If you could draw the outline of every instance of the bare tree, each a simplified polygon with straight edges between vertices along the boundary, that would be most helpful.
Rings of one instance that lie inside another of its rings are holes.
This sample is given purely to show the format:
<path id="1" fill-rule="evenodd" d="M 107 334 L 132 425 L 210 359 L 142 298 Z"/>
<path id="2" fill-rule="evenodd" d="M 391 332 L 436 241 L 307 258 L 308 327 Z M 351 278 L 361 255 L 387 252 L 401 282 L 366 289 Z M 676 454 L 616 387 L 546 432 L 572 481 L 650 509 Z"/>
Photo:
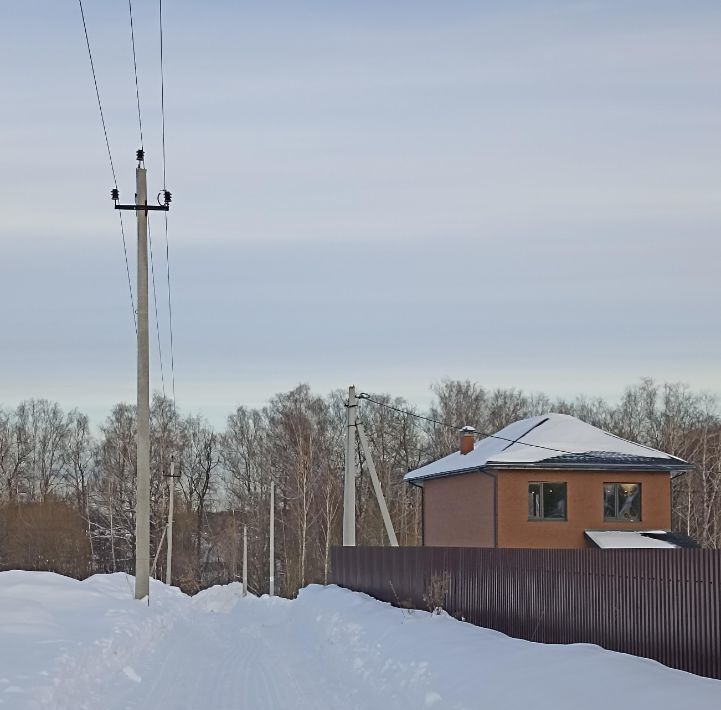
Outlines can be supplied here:
<path id="1" fill-rule="evenodd" d="M 220 462 L 217 436 L 205 421 L 198 417 L 189 417 L 183 421 L 183 442 L 179 482 L 187 512 L 192 515 L 194 522 L 194 534 L 193 538 L 194 566 L 193 573 L 198 586 L 203 582 L 205 567 L 203 553 L 203 534 L 209 498 L 216 488 L 216 475 Z"/>
<path id="2" fill-rule="evenodd" d="M 431 424 L 427 429 L 429 458 L 432 460 L 446 455 L 458 449 L 458 429 L 464 426 L 472 426 L 481 432 L 488 424 L 488 395 L 483 387 L 468 380 L 452 380 L 446 379 L 431 386 L 434 398 L 428 417 L 454 426 Z"/>
<path id="3" fill-rule="evenodd" d="M 90 476 L 92 469 L 94 454 L 94 442 L 90 430 L 88 417 L 74 409 L 67 416 L 67 432 L 65 444 L 65 478 L 75 502 L 76 509 L 85 519 L 89 521 L 88 489 Z"/>
<path id="4" fill-rule="evenodd" d="M 26 405 L 20 405 L 14 412 L 2 411 L 0 415 L 0 474 L 2 474 L 2 491 L 4 500 L 11 503 L 19 500 L 22 480 L 33 454 L 33 447 L 28 424 L 28 413 Z"/>
<path id="5" fill-rule="evenodd" d="M 250 587 L 259 593 L 268 589 L 269 485 L 276 483 L 276 577 L 283 594 L 292 595 L 307 582 L 327 582 L 331 547 L 341 542 L 342 481 L 345 429 L 345 392 L 334 392 L 322 398 L 303 385 L 274 397 L 263 410 L 240 407 L 228 417 L 226 429 L 217 435 L 200 416 L 179 416 L 172 402 L 156 393 L 151 410 L 151 529 L 157 550 L 166 520 L 168 459 L 175 453 L 181 479 L 175 529 L 175 565 L 181 585 L 188 591 L 237 578 L 242 525 L 248 526 Z M 555 411 L 571 414 L 614 433 L 692 461 L 695 470 L 672 479 L 673 527 L 686 532 L 705 547 L 721 548 L 721 413 L 717 397 L 693 392 L 685 385 L 644 379 L 626 389 L 618 403 L 582 397 L 552 402 L 545 394 L 530 395 L 513 388 L 489 391 L 470 381 L 445 380 L 433 386 L 434 400 L 427 415 L 444 423 L 436 425 L 419 420 L 409 402 L 386 394 L 372 395 L 379 404 L 363 401 L 358 414 L 367 431 L 372 454 L 399 541 L 406 546 L 420 543 L 422 502 L 418 490 L 403 481 L 406 472 L 457 449 L 458 424 L 471 424 L 484 433 L 493 433 L 515 419 Z M 13 409 L 0 408 L 0 564 L 54 569 L 79 576 L 90 571 L 132 570 L 134 556 L 136 451 L 134 406 L 117 404 L 94 438 L 87 417 L 76 409 L 66 414 L 56 403 L 30 399 Z M 359 544 L 386 544 L 386 533 L 362 453 L 354 450 L 360 469 L 356 484 L 356 512 Z"/>
<path id="6" fill-rule="evenodd" d="M 95 467 L 91 496 L 93 513 L 92 530 L 95 548 L 100 556 L 100 568 L 104 571 L 131 570 L 134 557 L 135 521 L 136 431 L 135 410 L 133 406 L 121 403 L 115 406 L 101 429 L 101 435 L 95 454 Z"/>

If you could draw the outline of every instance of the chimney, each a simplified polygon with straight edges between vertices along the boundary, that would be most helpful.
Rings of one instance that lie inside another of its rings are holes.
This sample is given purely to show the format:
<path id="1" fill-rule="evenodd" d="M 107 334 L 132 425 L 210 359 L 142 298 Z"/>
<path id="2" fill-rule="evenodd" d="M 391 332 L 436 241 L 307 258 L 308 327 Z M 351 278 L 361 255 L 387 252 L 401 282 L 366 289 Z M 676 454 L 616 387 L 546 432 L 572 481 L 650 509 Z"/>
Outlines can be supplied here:
<path id="1" fill-rule="evenodd" d="M 464 426 L 460 431 L 460 453 L 463 455 L 467 454 L 473 451 L 474 447 L 476 430 L 470 426 Z"/>

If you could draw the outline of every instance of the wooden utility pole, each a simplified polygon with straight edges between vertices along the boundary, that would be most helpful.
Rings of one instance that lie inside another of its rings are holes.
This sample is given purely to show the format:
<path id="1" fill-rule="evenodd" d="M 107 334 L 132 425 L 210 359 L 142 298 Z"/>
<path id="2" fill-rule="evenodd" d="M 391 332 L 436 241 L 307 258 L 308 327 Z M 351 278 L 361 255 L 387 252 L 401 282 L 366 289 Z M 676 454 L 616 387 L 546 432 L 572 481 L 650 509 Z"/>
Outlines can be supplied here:
<path id="1" fill-rule="evenodd" d="M 275 570 L 274 537 L 274 481 L 271 482 L 270 497 L 270 520 L 269 563 L 269 596 L 274 596 L 274 574 Z"/>
<path id="2" fill-rule="evenodd" d="M 356 471 L 355 448 L 355 439 L 357 404 L 354 385 L 349 390 L 349 395 L 346 413 L 346 421 L 347 425 L 346 434 L 344 487 L 343 522 L 343 546 L 355 546 L 355 487 Z"/>
<path id="3" fill-rule="evenodd" d="M 169 502 L 168 513 L 167 536 L 166 571 L 166 584 L 170 586 L 172 583 L 172 559 L 173 537 L 174 507 L 175 479 L 175 461 L 173 456 L 171 459 L 171 467 L 169 479 Z"/>
<path id="4" fill-rule="evenodd" d="M 135 153 L 138 163 L 136 170 L 136 192 L 134 204 L 118 204 L 119 193 L 116 187 L 111 193 L 116 209 L 136 211 L 137 227 L 137 406 L 136 412 L 137 450 L 136 504 L 136 526 L 135 599 L 143 599 L 149 595 L 150 560 L 150 455 L 149 398 L 149 336 L 148 313 L 148 257 L 147 238 L 149 209 L 168 211 L 171 198 L 169 191 L 164 191 L 165 204 L 149 206 L 147 202 L 147 176 L 144 164 L 144 152 L 142 148 Z"/>

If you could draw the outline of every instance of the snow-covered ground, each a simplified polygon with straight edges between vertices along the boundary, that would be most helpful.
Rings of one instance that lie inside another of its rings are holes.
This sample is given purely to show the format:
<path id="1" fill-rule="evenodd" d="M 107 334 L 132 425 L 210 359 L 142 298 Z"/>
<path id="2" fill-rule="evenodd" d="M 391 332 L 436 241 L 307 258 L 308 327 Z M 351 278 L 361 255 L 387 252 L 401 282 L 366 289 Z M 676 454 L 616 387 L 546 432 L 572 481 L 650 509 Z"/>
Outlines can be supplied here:
<path id="1" fill-rule="evenodd" d="M 55 708 L 106 710 L 236 710 L 340 710 L 501 709 L 604 710 L 618 706 L 676 710 L 721 709 L 721 682 L 671 670 L 657 663 L 587 645 L 555 646 L 526 642 L 440 616 L 399 610 L 363 595 L 332 587 L 310 586 L 295 599 L 241 597 L 239 584 L 211 588 L 191 598 L 158 582 L 152 584 L 150 605 L 132 600 L 132 579 L 121 574 L 99 575 L 80 582 L 49 573 L 0 572 L 0 709 Z"/>

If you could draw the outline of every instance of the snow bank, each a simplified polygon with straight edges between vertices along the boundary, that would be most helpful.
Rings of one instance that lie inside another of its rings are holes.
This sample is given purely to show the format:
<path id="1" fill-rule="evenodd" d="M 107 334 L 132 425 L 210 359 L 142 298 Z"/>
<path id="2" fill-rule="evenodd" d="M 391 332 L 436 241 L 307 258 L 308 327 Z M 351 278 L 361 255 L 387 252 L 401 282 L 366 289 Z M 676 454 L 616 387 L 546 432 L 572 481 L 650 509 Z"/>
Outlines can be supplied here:
<path id="1" fill-rule="evenodd" d="M 666 668 L 658 663 L 585 645 L 553 646 L 520 641 L 446 617 L 397 609 L 363 595 L 334 587 L 310 586 L 295 600 L 251 596 L 243 598 L 239 583 L 211 588 L 191 598 L 158 582 L 151 582 L 151 604 L 132 600 L 132 579 L 122 574 L 100 575 L 81 582 L 48 573 L 0 572 L 0 709 L 72 708 L 76 710 L 130 710 L 141 707 L 162 710 L 287 710 L 365 710 L 474 709 L 604 710 L 617 705 L 667 710 L 708 710 L 721 708 L 721 683 Z"/>
<path id="2" fill-rule="evenodd" d="M 0 708 L 51 707 L 99 708 L 104 691 L 102 684 L 108 676 L 123 673 L 127 678 L 140 677 L 132 665 L 134 653 L 144 653 L 172 629 L 189 600 L 178 590 L 151 579 L 152 606 L 133 599 L 133 578 L 124 574 L 96 575 L 82 582 L 49 572 L 10 571 L 0 573 Z"/>
<path id="3" fill-rule="evenodd" d="M 334 648 L 333 655 L 391 698 L 402 696 L 412 700 L 411 707 L 576 710 L 604 710 L 622 704 L 627 707 L 647 707 L 656 710 L 708 710 L 721 708 L 721 682 L 670 669 L 654 661 L 609 651 L 587 644 L 561 645 L 540 644 L 512 638 L 498 632 L 460 622 L 448 616 L 397 609 L 365 595 L 333 587 L 310 586 L 301 592 L 293 610 L 302 624 L 315 623 L 317 634 Z"/>

